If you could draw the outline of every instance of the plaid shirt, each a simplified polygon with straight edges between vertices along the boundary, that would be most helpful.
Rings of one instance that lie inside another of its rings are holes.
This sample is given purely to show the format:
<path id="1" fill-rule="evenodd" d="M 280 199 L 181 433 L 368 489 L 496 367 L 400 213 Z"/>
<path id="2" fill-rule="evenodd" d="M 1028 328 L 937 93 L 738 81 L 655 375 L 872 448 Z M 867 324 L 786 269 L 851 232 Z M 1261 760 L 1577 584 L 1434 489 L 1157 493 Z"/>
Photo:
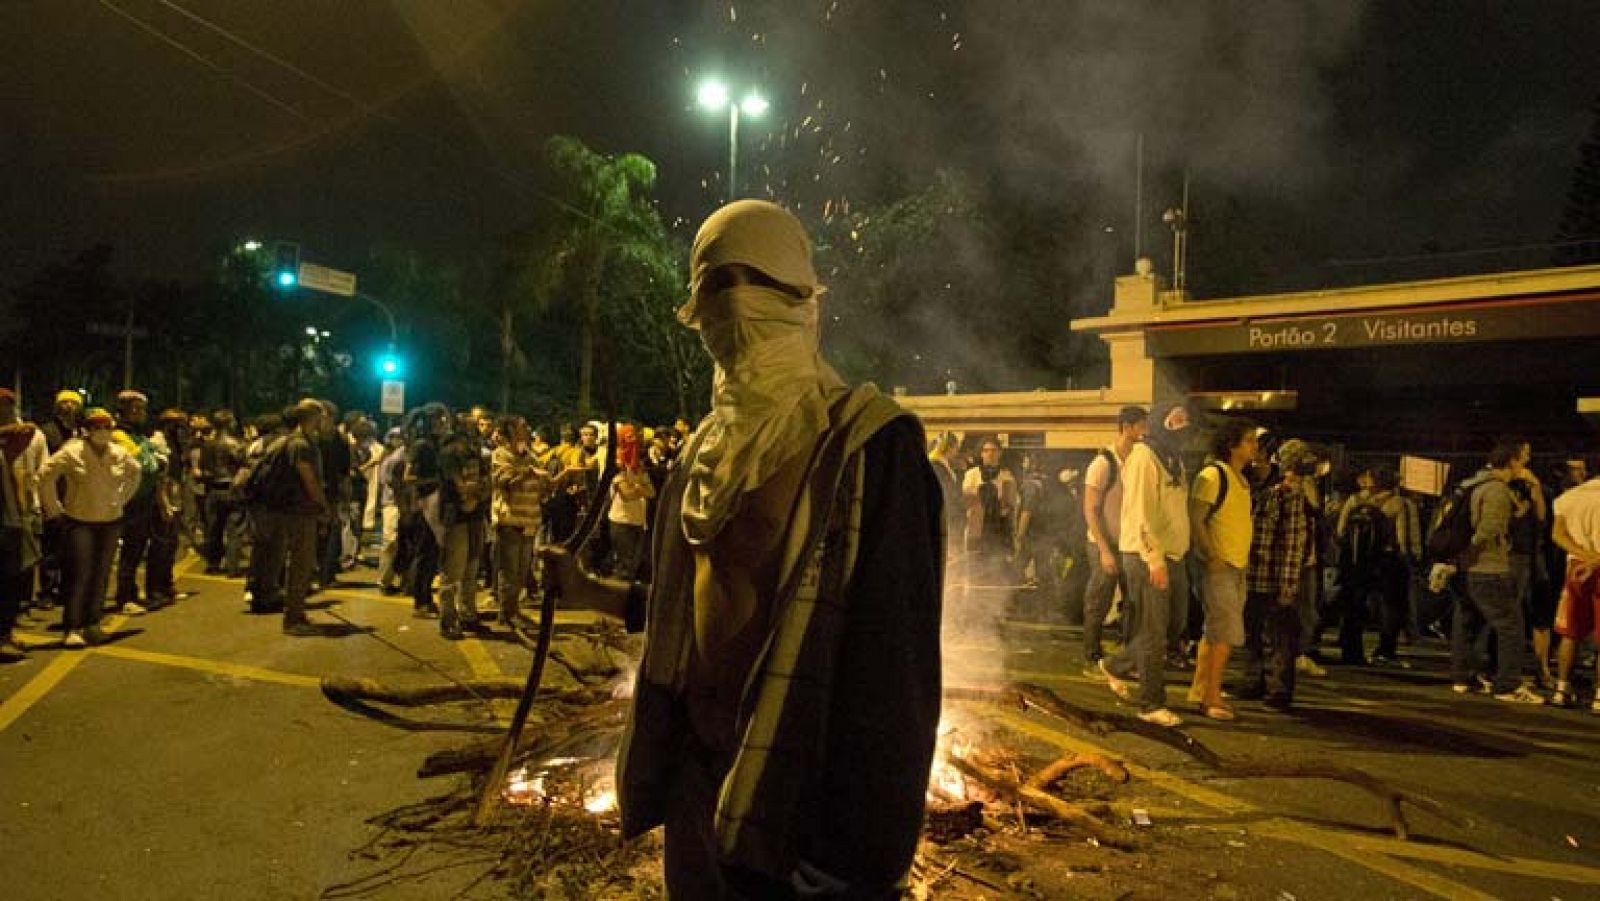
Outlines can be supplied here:
<path id="1" fill-rule="evenodd" d="M 1279 599 L 1292 599 L 1299 593 L 1302 570 L 1313 563 L 1313 524 L 1308 502 L 1298 485 L 1291 486 L 1281 482 L 1262 495 L 1254 519 L 1254 530 L 1247 585 L 1249 591 L 1270 595 Z"/>

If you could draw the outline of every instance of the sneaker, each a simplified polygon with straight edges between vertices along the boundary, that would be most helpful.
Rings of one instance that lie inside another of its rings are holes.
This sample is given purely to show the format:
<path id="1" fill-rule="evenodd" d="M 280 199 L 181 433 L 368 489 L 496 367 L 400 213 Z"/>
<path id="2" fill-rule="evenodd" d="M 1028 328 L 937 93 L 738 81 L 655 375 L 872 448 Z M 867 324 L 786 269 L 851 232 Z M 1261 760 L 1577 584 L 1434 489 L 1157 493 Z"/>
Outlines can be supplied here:
<path id="1" fill-rule="evenodd" d="M 1105 682 L 1105 676 L 1099 666 L 1099 661 L 1098 659 L 1085 665 L 1082 671 L 1082 675 L 1094 681 Z"/>
<path id="2" fill-rule="evenodd" d="M 63 647 L 69 649 L 84 649 L 88 644 L 82 632 L 78 630 L 72 630 L 67 633 L 62 642 Z"/>
<path id="3" fill-rule="evenodd" d="M 1140 713 L 1137 718 L 1145 722 L 1169 728 L 1175 727 L 1181 724 L 1182 720 L 1179 716 L 1168 709 L 1164 707 Z"/>
<path id="4" fill-rule="evenodd" d="M 110 639 L 99 624 L 89 625 L 82 634 L 90 645 L 99 645 L 105 643 Z"/>
<path id="5" fill-rule="evenodd" d="M 321 631 L 307 619 L 286 619 L 282 626 L 283 634 L 295 637 L 314 637 L 320 635 Z"/>
<path id="6" fill-rule="evenodd" d="M 454 623 L 441 626 L 441 634 L 444 639 L 451 641 L 459 641 L 464 640 L 465 636 L 460 626 Z"/>
<path id="7" fill-rule="evenodd" d="M 1482 694 L 1493 694 L 1493 680 L 1489 677 L 1480 673 L 1474 676 L 1476 688 L 1476 692 Z"/>
<path id="8" fill-rule="evenodd" d="M 1327 677 L 1327 670 L 1308 655 L 1299 655 L 1295 662 L 1295 670 L 1299 673 L 1314 677 Z"/>
<path id="9" fill-rule="evenodd" d="M 1592 713 L 1600 714 L 1600 697 L 1597 697 L 1591 704 L 1590 709 Z"/>
<path id="10" fill-rule="evenodd" d="M 1381 668 L 1389 668 L 1410 669 L 1410 664 L 1396 656 L 1384 654 L 1374 654 L 1369 661 L 1371 666 Z"/>
<path id="11" fill-rule="evenodd" d="M 120 608 L 121 614 L 127 616 L 138 616 L 143 615 L 148 612 L 147 608 L 133 601 L 127 601 L 122 604 Z"/>
<path id="12" fill-rule="evenodd" d="M 1452 684 L 1451 689 L 1454 693 L 1464 695 L 1469 694 L 1473 691 L 1473 687 L 1470 683 L 1456 682 Z"/>
<path id="13" fill-rule="evenodd" d="M 1103 659 L 1097 662 L 1097 667 L 1110 689 L 1116 696 L 1125 701 L 1133 700 L 1132 690 L 1127 682 L 1115 676 L 1107 669 L 1105 660 Z"/>
<path id="14" fill-rule="evenodd" d="M 438 619 L 440 616 L 439 608 L 435 605 L 425 605 L 423 606 L 414 606 L 412 614 L 414 618 L 429 619 Z"/>
<path id="15" fill-rule="evenodd" d="M 1282 695 L 1270 695 L 1262 699 L 1263 706 L 1279 712 L 1289 712 L 1292 708 L 1292 698 Z"/>
<path id="16" fill-rule="evenodd" d="M 1500 693 L 1493 696 L 1497 700 L 1515 703 L 1544 705 L 1546 701 L 1544 697 L 1525 686 L 1519 686 L 1515 691 Z"/>
<path id="17" fill-rule="evenodd" d="M 1577 699 L 1569 686 L 1559 684 L 1547 701 L 1548 705 L 1557 707 L 1568 708 L 1575 706 Z"/>

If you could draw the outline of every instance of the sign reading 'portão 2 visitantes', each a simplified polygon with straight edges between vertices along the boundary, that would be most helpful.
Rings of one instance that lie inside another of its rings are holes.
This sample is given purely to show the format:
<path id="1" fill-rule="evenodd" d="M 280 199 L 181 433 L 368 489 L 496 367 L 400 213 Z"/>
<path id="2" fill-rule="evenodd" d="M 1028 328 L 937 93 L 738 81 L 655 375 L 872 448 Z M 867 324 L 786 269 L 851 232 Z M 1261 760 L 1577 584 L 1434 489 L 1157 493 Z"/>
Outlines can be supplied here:
<path id="1" fill-rule="evenodd" d="M 1600 299 L 1574 298 L 1523 300 L 1422 311 L 1383 311 L 1346 313 L 1296 318 L 1240 319 L 1224 322 L 1154 324 L 1145 329 L 1149 354 L 1161 357 L 1262 352 L 1287 352 L 1413 345 L 1428 345 L 1600 335 Z"/>

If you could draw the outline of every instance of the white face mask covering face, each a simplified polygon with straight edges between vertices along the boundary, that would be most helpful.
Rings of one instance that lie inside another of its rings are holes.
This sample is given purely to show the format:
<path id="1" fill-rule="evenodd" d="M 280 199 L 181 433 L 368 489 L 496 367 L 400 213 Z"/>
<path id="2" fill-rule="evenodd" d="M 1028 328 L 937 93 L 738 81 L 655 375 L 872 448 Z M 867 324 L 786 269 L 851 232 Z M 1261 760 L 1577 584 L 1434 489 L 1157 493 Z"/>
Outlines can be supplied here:
<path id="1" fill-rule="evenodd" d="M 701 428 L 697 451 L 690 465 L 683 507 L 684 532 L 693 544 L 710 540 L 737 511 L 741 496 L 759 487 L 795 455 L 808 452 L 816 436 L 825 428 L 829 403 L 846 389 L 843 382 L 818 355 L 817 301 L 799 299 L 777 289 L 743 284 L 722 291 L 706 307 L 699 325 L 702 343 L 717 364 L 711 413 Z"/>

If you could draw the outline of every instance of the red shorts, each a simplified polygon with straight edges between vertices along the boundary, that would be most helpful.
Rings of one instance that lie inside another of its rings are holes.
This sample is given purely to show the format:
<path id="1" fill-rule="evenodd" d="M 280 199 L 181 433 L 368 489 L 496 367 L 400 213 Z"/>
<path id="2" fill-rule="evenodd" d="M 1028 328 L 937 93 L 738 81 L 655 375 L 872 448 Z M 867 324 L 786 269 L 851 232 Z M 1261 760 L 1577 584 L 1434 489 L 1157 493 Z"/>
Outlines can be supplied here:
<path id="1" fill-rule="evenodd" d="M 1558 634 L 1578 642 L 1592 634 L 1600 645 L 1600 566 L 1591 570 L 1581 579 L 1576 576 L 1576 561 L 1569 559 L 1564 585 L 1562 590 L 1553 627 Z"/>

